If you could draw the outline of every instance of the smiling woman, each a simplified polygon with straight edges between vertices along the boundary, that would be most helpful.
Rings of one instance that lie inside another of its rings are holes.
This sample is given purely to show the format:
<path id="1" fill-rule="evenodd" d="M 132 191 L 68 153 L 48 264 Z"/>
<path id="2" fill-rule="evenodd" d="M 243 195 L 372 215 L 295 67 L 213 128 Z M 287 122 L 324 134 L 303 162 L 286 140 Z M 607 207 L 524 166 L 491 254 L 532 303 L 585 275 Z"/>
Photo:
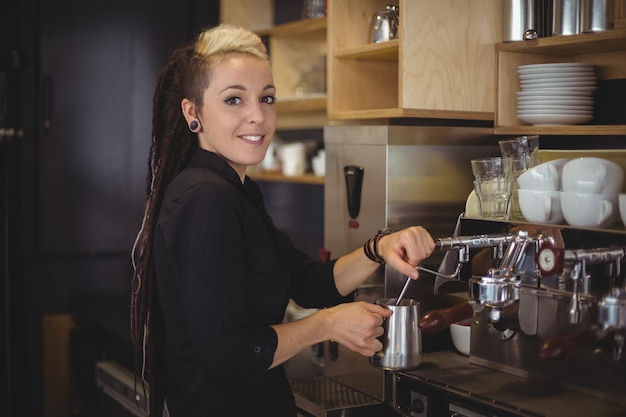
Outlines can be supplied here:
<path id="1" fill-rule="evenodd" d="M 295 401 L 284 368 L 284 362 L 319 342 L 331 339 L 366 357 L 381 349 L 382 320 L 392 313 L 381 305 L 353 301 L 353 293 L 384 261 L 416 279 L 415 265 L 430 254 L 435 244 L 426 230 L 415 226 L 379 239 L 376 262 L 360 248 L 340 258 L 321 263 L 299 248 L 274 223 L 266 209 L 260 187 L 245 174 L 248 166 L 261 163 L 276 131 L 275 89 L 264 45 L 257 35 L 234 25 L 222 25 L 201 33 L 196 42 L 173 53 L 172 58 L 162 73 L 154 96 L 152 144 L 149 159 L 150 168 L 144 218 L 133 253 L 135 271 L 132 288 L 132 326 L 138 375 L 150 388 L 150 416 L 161 416 L 166 401 L 170 416 L 248 416 L 252 406 L 256 416 L 296 417 Z M 290 299 L 305 308 L 324 308 L 300 320 L 282 323 Z"/>

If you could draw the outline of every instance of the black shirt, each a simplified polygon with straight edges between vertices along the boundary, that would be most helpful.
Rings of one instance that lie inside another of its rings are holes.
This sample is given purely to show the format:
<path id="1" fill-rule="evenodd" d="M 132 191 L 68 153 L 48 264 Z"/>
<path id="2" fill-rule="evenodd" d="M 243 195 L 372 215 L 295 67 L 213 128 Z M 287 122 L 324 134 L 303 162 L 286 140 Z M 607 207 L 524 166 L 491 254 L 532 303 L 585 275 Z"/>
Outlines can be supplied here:
<path id="1" fill-rule="evenodd" d="M 236 172 L 221 158 L 210 152 L 198 148 L 188 167 L 173 180 L 166 191 L 155 234 L 154 249 L 158 292 L 165 322 L 168 361 L 167 404 L 171 417 L 260 415 L 276 417 L 296 415 L 294 399 L 282 365 L 269 370 L 277 344 L 277 335 L 270 325 L 281 323 L 290 298 L 303 307 L 323 307 L 351 300 L 336 292 L 332 271 L 335 262 L 319 263 L 294 247 L 288 237 L 276 229 L 264 207 L 262 195 L 257 185 L 249 178 L 242 184 Z"/>

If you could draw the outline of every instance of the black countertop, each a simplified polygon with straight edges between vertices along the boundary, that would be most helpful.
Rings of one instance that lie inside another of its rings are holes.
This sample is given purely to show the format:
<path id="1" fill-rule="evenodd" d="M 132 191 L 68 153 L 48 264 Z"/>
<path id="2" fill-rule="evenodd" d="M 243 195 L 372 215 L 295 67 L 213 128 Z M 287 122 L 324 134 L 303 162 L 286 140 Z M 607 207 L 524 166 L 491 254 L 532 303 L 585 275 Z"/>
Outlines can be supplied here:
<path id="1" fill-rule="evenodd" d="M 535 381 L 470 363 L 468 357 L 461 355 L 455 351 L 440 351 L 423 354 L 423 362 L 417 369 L 398 373 L 399 376 L 403 376 L 468 399 L 486 404 L 500 405 L 511 410 L 516 410 L 521 415 L 532 415 L 554 417 L 576 416 L 595 417 L 609 417 L 626 416 L 625 399 L 617 399 L 613 396 L 594 391 L 591 380 L 589 388 L 583 392 L 573 390 L 564 380 L 562 383 L 554 382 Z"/>

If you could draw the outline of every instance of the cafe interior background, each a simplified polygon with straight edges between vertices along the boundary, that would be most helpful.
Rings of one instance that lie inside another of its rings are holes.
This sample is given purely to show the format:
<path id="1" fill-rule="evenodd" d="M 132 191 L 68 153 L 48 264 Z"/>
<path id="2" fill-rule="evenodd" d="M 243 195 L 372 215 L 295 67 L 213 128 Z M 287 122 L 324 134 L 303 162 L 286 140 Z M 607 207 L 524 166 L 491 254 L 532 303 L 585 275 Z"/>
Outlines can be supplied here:
<path id="1" fill-rule="evenodd" d="M 0 414 L 8 416 L 105 416 L 95 376 L 95 363 L 113 358 L 126 370 L 133 367 L 127 325 L 128 290 L 132 271 L 130 251 L 142 217 L 153 92 L 158 75 L 172 50 L 192 38 L 201 29 L 227 19 L 262 33 L 270 48 L 279 95 L 284 92 L 276 144 L 267 160 L 249 173 L 260 182 L 276 224 L 290 235 L 294 242 L 314 257 L 337 256 L 360 245 L 381 227 L 397 228 L 412 224 L 424 224 L 435 237 L 452 236 L 474 185 L 470 159 L 499 155 L 499 139 L 538 134 L 543 156 L 600 152 L 608 158 L 626 159 L 626 64 L 625 5 L 615 0 L 615 28 L 599 34 L 592 42 L 580 41 L 582 35 L 532 50 L 517 48 L 525 40 L 504 41 L 503 7 L 516 1 L 472 0 L 473 6 L 453 0 L 422 8 L 408 0 L 399 1 L 399 39 L 372 45 L 371 15 L 386 9 L 387 0 L 328 0 L 323 17 L 303 15 L 303 1 L 247 1 L 187 0 L 81 2 L 74 0 L 24 0 L 3 2 L 0 12 L 0 148 L 1 190 L 2 341 Z M 517 66 L 558 59 L 589 61 L 599 68 L 593 118 L 575 126 L 539 126 L 516 119 Z M 292 145 L 305 155 L 304 165 L 289 173 L 281 153 Z M 382 270 L 383 290 L 397 294 L 403 281 Z M 549 1 L 534 0 L 535 8 L 549 14 Z M 347 182 L 347 173 L 362 175 L 362 185 Z M 438 253 L 427 266 L 437 270 L 444 254 Z M 451 349 L 448 332 L 443 340 L 431 339 Z M 623 225 L 617 220 L 613 228 L 622 233 Z M 433 300 L 420 300 L 425 308 Z M 417 286 L 410 295 L 419 298 Z M 367 393 L 372 387 L 355 387 Z M 349 190 L 357 186 L 358 197 Z"/>

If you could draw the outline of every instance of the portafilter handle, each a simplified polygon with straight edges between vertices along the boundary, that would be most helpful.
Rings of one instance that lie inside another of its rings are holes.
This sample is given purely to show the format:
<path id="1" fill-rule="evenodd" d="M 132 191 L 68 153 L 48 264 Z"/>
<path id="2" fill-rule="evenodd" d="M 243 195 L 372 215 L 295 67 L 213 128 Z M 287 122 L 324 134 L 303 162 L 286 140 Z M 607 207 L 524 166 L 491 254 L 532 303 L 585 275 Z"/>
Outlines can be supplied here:
<path id="1" fill-rule="evenodd" d="M 624 342 L 624 335 L 626 332 L 626 289 L 622 288 L 618 288 L 613 290 L 602 299 L 598 305 L 598 324 L 576 333 L 568 335 L 556 337 L 548 340 L 541 345 L 539 353 L 540 359 L 548 361 L 557 360 L 562 360 L 571 354 L 575 350 L 587 347 L 591 349 L 599 340 L 613 333 L 613 359 L 617 361 L 621 358 Z"/>
<path id="2" fill-rule="evenodd" d="M 432 310 L 423 315 L 418 322 L 418 328 L 422 331 L 429 333 L 433 333 L 441 331 L 447 328 L 452 324 L 472 317 L 476 311 L 481 309 L 481 306 L 470 301 L 447 308 L 443 309 Z"/>
<path id="3" fill-rule="evenodd" d="M 604 335 L 596 326 L 592 326 L 584 330 L 573 334 L 553 338 L 548 340 L 541 345 L 539 352 L 539 359 L 546 361 L 555 361 L 564 359 L 576 350 L 587 347 L 591 347 Z"/>

